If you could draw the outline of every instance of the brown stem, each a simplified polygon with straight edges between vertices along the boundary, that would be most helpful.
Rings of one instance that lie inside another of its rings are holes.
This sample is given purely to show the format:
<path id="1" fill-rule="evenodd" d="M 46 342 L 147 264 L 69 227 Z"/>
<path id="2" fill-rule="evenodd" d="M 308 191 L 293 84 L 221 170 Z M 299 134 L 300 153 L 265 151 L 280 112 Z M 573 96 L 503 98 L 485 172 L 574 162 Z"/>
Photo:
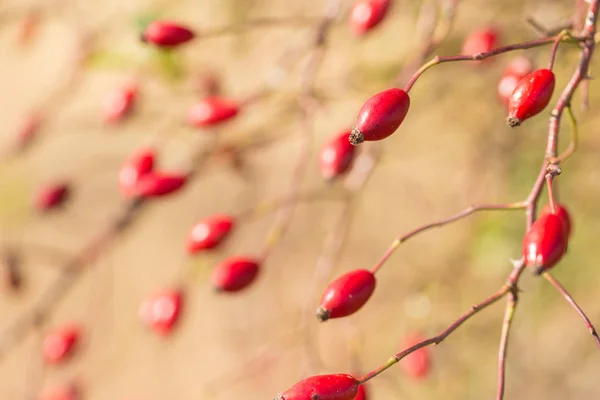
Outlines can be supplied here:
<path id="1" fill-rule="evenodd" d="M 506 363 L 509 339 L 510 330 L 512 323 L 518 300 L 518 290 L 516 286 L 513 286 L 508 296 L 507 304 L 503 324 L 499 348 L 498 365 L 498 387 L 496 399 L 499 400 L 503 400 L 504 396 L 506 377 Z"/>

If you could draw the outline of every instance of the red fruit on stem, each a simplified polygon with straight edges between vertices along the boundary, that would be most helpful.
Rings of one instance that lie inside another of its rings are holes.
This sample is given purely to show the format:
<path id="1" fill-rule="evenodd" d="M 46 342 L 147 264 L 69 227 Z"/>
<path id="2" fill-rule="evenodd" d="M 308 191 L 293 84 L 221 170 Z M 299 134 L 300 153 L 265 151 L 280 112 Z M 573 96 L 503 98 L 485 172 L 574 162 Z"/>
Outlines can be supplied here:
<path id="1" fill-rule="evenodd" d="M 350 315 L 357 311 L 368 301 L 375 289 L 376 283 L 375 276 L 371 271 L 364 269 L 358 269 L 347 273 L 339 277 L 329 284 L 322 297 L 319 307 L 316 312 L 317 318 L 321 321 L 325 321 L 332 318 L 338 318 Z"/>
<path id="2" fill-rule="evenodd" d="M 349 142 L 351 131 L 344 131 L 343 133 L 339 134 L 326 143 L 322 149 L 320 155 L 320 168 L 321 176 L 326 180 L 331 180 L 343 174 L 349 170 L 354 159 L 355 151 L 355 147 Z"/>
<path id="3" fill-rule="evenodd" d="M 490 51 L 496 47 L 499 41 L 499 33 L 495 28 L 491 27 L 484 27 L 471 32 L 465 39 L 462 46 L 461 53 L 463 55 L 472 55 L 480 53 L 485 53 Z M 474 63 L 480 63 L 488 60 L 478 60 Z"/>
<path id="4" fill-rule="evenodd" d="M 354 400 L 358 393 L 359 383 L 357 379 L 350 375 L 344 374 L 330 374 L 328 375 L 319 375 L 310 377 L 299 382 L 283 393 L 276 396 L 274 400 Z"/>
<path id="5" fill-rule="evenodd" d="M 68 358 L 71 355 L 80 336 L 80 328 L 75 325 L 67 325 L 56 330 L 48 334 L 43 341 L 42 349 L 44 360 L 49 364 L 57 364 L 62 362 Z"/>
<path id="6" fill-rule="evenodd" d="M 240 291 L 251 285 L 254 281 L 258 274 L 260 265 L 258 261 L 254 259 L 246 257 L 230 257 L 217 265 L 213 271 L 211 280 L 213 285 L 218 291 L 229 292 L 235 292 Z"/>
<path id="7" fill-rule="evenodd" d="M 497 87 L 498 97 L 501 103 L 507 105 L 511 96 L 519 81 L 533 71 L 533 65 L 527 57 L 519 56 L 515 58 L 508 64 L 503 73 Z"/>
<path id="8" fill-rule="evenodd" d="M 34 206 L 38 211 L 46 212 L 59 207 L 65 203 L 70 194 L 70 186 L 66 183 L 56 183 L 41 187 L 36 194 L 34 200 Z"/>
<path id="9" fill-rule="evenodd" d="M 523 239 L 523 254 L 527 266 L 536 268 L 536 274 L 539 274 L 553 267 L 563 256 L 567 248 L 568 240 L 566 228 L 562 218 L 555 214 L 543 214 L 535 221 Z"/>
<path id="10" fill-rule="evenodd" d="M 550 203 L 547 203 L 539 215 L 551 214 L 555 214 L 560 217 L 562 221 L 566 231 L 567 237 L 570 237 L 572 224 L 570 216 L 568 211 L 565 206 L 559 203 L 555 203 L 555 212 L 552 212 L 552 208 Z"/>
<path id="11" fill-rule="evenodd" d="M 525 120 L 538 114 L 547 106 L 552 96 L 555 85 L 555 75 L 550 69 L 538 69 L 520 80 L 509 98 L 507 124 L 512 127 L 517 127 Z"/>
<path id="12" fill-rule="evenodd" d="M 187 180 L 187 176 L 183 174 L 170 174 L 154 172 L 148 172 L 140 177 L 135 187 L 134 191 L 135 195 L 144 198 L 148 198 L 159 197 L 171 194 L 183 187 Z"/>
<path id="13" fill-rule="evenodd" d="M 352 7 L 349 17 L 349 21 L 351 29 L 357 36 L 363 35 L 375 28 L 384 18 L 389 8 L 390 0 L 356 0 Z"/>
<path id="14" fill-rule="evenodd" d="M 135 195 L 135 188 L 140 178 L 153 170 L 156 156 L 155 151 L 150 148 L 143 148 L 136 151 L 128 158 L 120 169 L 118 178 L 121 191 L 125 197 L 130 197 Z"/>
<path id="15" fill-rule="evenodd" d="M 363 384 L 358 387 L 357 396 L 353 399 L 355 400 L 367 400 L 368 398 L 365 384 Z"/>
<path id="16" fill-rule="evenodd" d="M 350 135 L 350 143 L 356 145 L 365 141 L 376 141 L 386 138 L 395 132 L 403 121 L 409 109 L 410 103 L 409 95 L 402 89 L 392 88 L 376 94 L 367 100 L 359 111 L 356 124 Z"/>
<path id="17" fill-rule="evenodd" d="M 131 113 L 137 96 L 138 90 L 137 86 L 134 84 L 129 84 L 117 88 L 108 93 L 104 99 L 102 105 L 102 112 L 104 121 L 109 124 L 115 124 L 120 122 Z"/>
<path id="18" fill-rule="evenodd" d="M 161 335 L 165 336 L 171 333 L 180 315 L 183 302 L 183 293 L 177 290 L 168 290 L 152 296 L 141 304 L 139 310 L 139 315 L 142 321 L 152 330 Z"/>
<path id="19" fill-rule="evenodd" d="M 430 352 L 429 347 L 423 347 L 408 355 L 400 361 L 403 371 L 410 377 L 416 379 L 423 379 L 427 377 L 430 371 Z M 405 339 L 403 343 L 403 348 L 407 349 L 427 339 L 418 334 L 412 334 Z"/>
<path id="20" fill-rule="evenodd" d="M 187 242 L 187 250 L 188 254 L 195 254 L 204 250 L 212 249 L 219 245 L 226 237 L 229 234 L 235 223 L 234 218 L 228 215 L 214 215 L 195 224 L 189 234 Z"/>
<path id="21" fill-rule="evenodd" d="M 42 394 L 39 399 L 42 400 L 78 400 L 82 399 L 81 391 L 78 387 L 71 383 L 70 385 L 59 387 L 54 388 Z"/>
<path id="22" fill-rule="evenodd" d="M 204 99 L 191 108 L 188 115 L 188 120 L 190 124 L 196 127 L 204 127 L 217 125 L 233 118 L 239 113 L 239 107 L 237 103 L 232 100 L 221 97 L 212 96 Z"/>
<path id="23" fill-rule="evenodd" d="M 195 33 L 187 27 L 179 24 L 167 21 L 152 21 L 146 28 L 141 37 L 143 42 L 150 43 L 160 47 L 172 48 L 183 44 L 191 40 L 195 37 Z"/>

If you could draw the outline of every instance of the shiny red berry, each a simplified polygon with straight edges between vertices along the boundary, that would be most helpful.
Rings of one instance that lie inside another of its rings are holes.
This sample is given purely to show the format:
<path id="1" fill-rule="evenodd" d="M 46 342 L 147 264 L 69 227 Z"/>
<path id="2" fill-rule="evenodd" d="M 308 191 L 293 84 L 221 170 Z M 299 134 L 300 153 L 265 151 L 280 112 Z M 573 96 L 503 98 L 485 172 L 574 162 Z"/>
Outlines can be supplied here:
<path id="1" fill-rule="evenodd" d="M 148 172 L 140 177 L 134 189 L 135 195 L 144 198 L 148 198 L 159 197 L 171 194 L 177 191 L 183 187 L 187 180 L 187 176 L 183 174 L 171 174 L 155 172 Z"/>
<path id="2" fill-rule="evenodd" d="M 527 266 L 536 268 L 536 273 L 538 274 L 553 267 L 562 257 L 567 249 L 568 239 L 566 228 L 562 218 L 555 214 L 542 214 L 533 224 L 523 239 L 523 254 Z"/>
<path id="3" fill-rule="evenodd" d="M 139 316 L 143 323 L 158 334 L 165 336 L 171 333 L 175 326 L 179 318 L 183 303 L 183 295 L 181 291 L 175 290 L 167 290 L 156 294 L 147 299 L 140 305 L 139 312 Z"/>
<path id="4" fill-rule="evenodd" d="M 215 215 L 201 221 L 194 225 L 188 236 L 187 243 L 187 252 L 190 254 L 195 254 L 204 250 L 212 249 L 219 245 L 226 237 L 230 232 L 234 226 L 235 222 L 234 218 L 228 215 Z"/>
<path id="5" fill-rule="evenodd" d="M 188 116 L 188 120 L 190 124 L 196 127 L 205 127 L 217 125 L 233 118 L 239 113 L 239 106 L 235 101 L 221 97 L 212 96 L 204 99 L 193 106 L 190 110 Z"/>
<path id="6" fill-rule="evenodd" d="M 549 202 L 541 211 L 540 215 L 549 214 L 555 214 L 561 218 L 567 234 L 567 237 L 569 237 L 571 233 L 572 223 L 569 213 L 565 206 L 559 203 L 555 203 L 555 212 L 552 212 L 552 208 Z"/>
<path id="7" fill-rule="evenodd" d="M 367 141 L 375 141 L 385 139 L 396 131 L 405 118 L 410 106 L 410 99 L 407 93 L 401 89 L 393 88 L 378 93 L 367 100 L 359 111 L 356 124 L 350 135 L 350 142 L 354 145 Z"/>
<path id="8" fill-rule="evenodd" d="M 494 27 L 484 27 L 471 32 L 465 39 L 462 46 L 461 53 L 463 55 L 472 55 L 480 53 L 485 53 L 490 51 L 497 47 L 499 40 L 499 33 Z M 475 61 L 479 63 L 486 60 Z"/>
<path id="9" fill-rule="evenodd" d="M 135 188 L 140 178 L 144 175 L 153 171 L 156 157 L 155 151 L 150 148 L 141 148 L 133 153 L 125 162 L 119 171 L 118 179 L 121 192 L 127 197 L 134 196 L 135 194 Z"/>
<path id="10" fill-rule="evenodd" d="M 134 106 L 138 91 L 137 85 L 131 83 L 114 89 L 107 94 L 102 103 L 102 115 L 105 122 L 109 124 L 115 124 L 120 122 L 130 114 Z"/>
<path id="11" fill-rule="evenodd" d="M 219 291 L 228 292 L 235 292 L 243 290 L 252 284 L 255 280 L 259 272 L 260 265 L 259 261 L 248 257 L 230 257 L 218 264 L 213 271 L 211 280 L 213 287 Z"/>
<path id="12" fill-rule="evenodd" d="M 160 47 L 167 47 L 167 48 L 179 46 L 191 40 L 195 37 L 195 33 L 187 27 L 180 24 L 167 21 L 152 21 L 146 28 L 142 34 L 142 41 L 153 44 Z"/>
<path id="13" fill-rule="evenodd" d="M 408 355 L 400 361 L 404 373 L 410 377 L 416 379 L 424 379 L 429 375 L 431 364 L 429 347 L 423 347 Z M 403 348 L 407 349 L 425 340 L 426 338 L 419 334 L 412 334 L 407 336 L 403 342 Z"/>
<path id="14" fill-rule="evenodd" d="M 317 318 L 321 321 L 325 321 L 332 318 L 338 318 L 347 316 L 356 312 L 368 301 L 375 289 L 376 283 L 375 276 L 371 271 L 364 269 L 359 269 L 347 273 L 339 277 L 329 284 L 322 297 L 319 307 L 316 312 Z"/>
<path id="15" fill-rule="evenodd" d="M 357 379 L 350 375 L 344 374 L 329 374 L 327 375 L 319 375 L 310 377 L 299 382 L 283 393 L 276 396 L 274 400 L 354 400 L 358 394 L 359 383 Z"/>
<path id="16" fill-rule="evenodd" d="M 337 135 L 328 141 L 322 149 L 320 155 L 320 168 L 321 176 L 326 180 L 331 180 L 343 174 L 349 170 L 354 159 L 355 153 L 355 147 L 349 142 L 351 131 L 345 131 L 342 133 Z"/>
<path id="17" fill-rule="evenodd" d="M 81 391 L 77 385 L 70 384 L 65 386 L 55 387 L 51 389 L 44 392 L 39 398 L 39 400 L 81 400 L 82 396 Z"/>
<path id="18" fill-rule="evenodd" d="M 66 183 L 56 183 L 47 185 L 41 187 L 35 195 L 34 202 L 34 206 L 38 211 L 46 212 L 59 207 L 65 203 L 70 195 L 70 186 Z"/>
<path id="19" fill-rule="evenodd" d="M 353 33 L 359 36 L 367 33 L 377 26 L 384 18 L 389 8 L 390 0 L 356 0 L 352 7 L 349 17 L 350 26 Z"/>
<path id="20" fill-rule="evenodd" d="M 548 105 L 553 93 L 555 85 L 555 75 L 550 69 L 538 69 L 520 80 L 517 84 L 509 99 L 508 106 L 508 111 L 507 124 L 512 127 L 517 127 L 525 120 L 538 114 Z"/>
<path id="21" fill-rule="evenodd" d="M 42 349 L 44 360 L 49 364 L 58 364 L 66 360 L 71 355 L 80 336 L 80 328 L 75 325 L 66 325 L 49 333 L 45 338 L 43 342 Z"/>
<path id="22" fill-rule="evenodd" d="M 527 57 L 522 56 L 518 56 L 511 61 L 506 67 L 499 81 L 497 89 L 498 94 L 498 98 L 502 104 L 508 105 L 509 100 L 519 81 L 533 71 L 533 65 Z"/>

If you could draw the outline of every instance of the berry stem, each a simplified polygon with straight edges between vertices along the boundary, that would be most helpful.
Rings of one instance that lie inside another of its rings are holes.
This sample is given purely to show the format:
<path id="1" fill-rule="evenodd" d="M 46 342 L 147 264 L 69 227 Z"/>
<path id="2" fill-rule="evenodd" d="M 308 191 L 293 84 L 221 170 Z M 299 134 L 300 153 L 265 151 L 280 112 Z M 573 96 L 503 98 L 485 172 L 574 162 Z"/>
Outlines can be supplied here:
<path id="1" fill-rule="evenodd" d="M 576 312 L 584 322 L 590 333 L 594 339 L 598 348 L 600 349 L 600 338 L 594 326 L 583 310 L 581 308 L 575 301 L 568 291 L 563 287 L 561 283 L 548 272 L 544 272 L 543 275 L 546 280 L 552 284 L 555 288 L 571 306 Z"/>
<path id="2" fill-rule="evenodd" d="M 556 213 L 556 204 L 553 186 L 554 175 L 552 173 L 548 173 L 546 176 L 546 181 L 548 193 L 549 202 L 551 207 L 552 213 Z"/>
<path id="3" fill-rule="evenodd" d="M 506 376 L 506 363 L 510 331 L 518 300 L 518 290 L 516 285 L 514 285 L 508 296 L 503 323 L 499 348 L 498 363 L 498 386 L 496 400 L 503 400 L 504 396 Z"/>
<path id="4" fill-rule="evenodd" d="M 373 370 L 359 379 L 359 383 L 363 384 L 386 370 L 397 363 L 408 355 L 423 347 L 433 344 L 439 344 L 466 321 L 479 312 L 499 300 L 512 290 L 514 284 L 506 283 L 496 293 L 479 303 L 473 306 L 465 313 L 455 321 L 446 329 L 438 335 L 416 344 L 394 355 L 384 364 Z"/>
<path id="5" fill-rule="evenodd" d="M 383 265 L 403 242 L 420 233 L 430 229 L 440 227 L 464 218 L 476 212 L 482 211 L 503 210 L 512 210 L 525 209 L 527 205 L 525 202 L 515 202 L 517 203 L 497 204 L 490 204 L 472 205 L 446 218 L 423 225 L 396 238 L 381 258 L 373 268 L 372 271 L 375 274 Z"/>
<path id="6" fill-rule="evenodd" d="M 571 36 L 570 32 L 567 30 L 563 30 L 556 36 L 550 52 L 549 59 L 548 69 L 552 71 L 556 55 L 558 49 L 558 46 L 565 36 L 570 38 Z"/>

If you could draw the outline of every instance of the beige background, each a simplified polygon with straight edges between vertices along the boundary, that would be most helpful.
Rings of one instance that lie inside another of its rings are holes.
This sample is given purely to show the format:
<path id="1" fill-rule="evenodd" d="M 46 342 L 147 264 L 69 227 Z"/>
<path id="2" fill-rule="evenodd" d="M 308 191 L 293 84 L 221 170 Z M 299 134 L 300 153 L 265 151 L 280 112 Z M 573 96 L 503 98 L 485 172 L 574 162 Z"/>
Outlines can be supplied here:
<path id="1" fill-rule="evenodd" d="M 48 329 L 68 321 L 81 321 L 87 331 L 77 356 L 65 366 L 40 369 L 40 333 L 31 333 L 0 362 L 0 399 L 10 400 L 78 378 L 88 399 L 268 399 L 308 374 L 353 371 L 355 361 L 363 371 L 376 367 L 398 350 L 403 336 L 416 330 L 436 335 L 469 307 L 499 288 L 511 267 L 508 259 L 519 257 L 525 219 L 521 213 L 485 213 L 406 242 L 379 274 L 377 292 L 356 316 L 319 325 L 312 314 L 327 280 L 313 281 L 315 263 L 342 206 L 329 200 L 298 204 L 288 231 L 268 258 L 258 283 L 245 293 L 231 297 L 214 295 L 207 284 L 211 264 L 232 253 L 258 254 L 274 218 L 274 212 L 244 220 L 226 246 L 210 256 L 190 260 L 184 256 L 182 242 L 194 221 L 215 212 L 237 213 L 285 194 L 303 142 L 295 99 L 299 86 L 299 64 L 273 95 L 248 107 L 234 122 L 217 131 L 196 132 L 180 122 L 194 101 L 194 77 L 210 71 L 219 71 L 225 94 L 241 99 L 264 88 L 273 64 L 286 48 L 304 48 L 309 42 L 311 28 L 269 27 L 216 38 L 199 39 L 177 53 L 186 77 L 171 81 L 153 65 L 147 49 L 138 43 L 133 18 L 157 9 L 162 17 L 180 20 L 203 32 L 258 17 L 320 16 L 321 1 L 254 0 L 181 0 L 168 2 L 56 0 L 44 3 L 47 11 L 31 44 L 22 48 L 15 43 L 19 20 L 30 2 L 6 0 L 0 4 L 0 114 L 3 150 L 26 112 L 37 104 L 47 105 L 50 115 L 38 141 L 27 153 L 2 161 L 0 172 L 0 234 L 3 243 L 23 243 L 26 250 L 45 245 L 71 253 L 82 247 L 123 205 L 115 180 L 121 161 L 140 144 L 159 143 L 161 167 L 186 168 L 193 146 L 210 146 L 212 135 L 229 144 L 265 136 L 280 139 L 244 155 L 244 175 L 235 172 L 225 158 L 213 158 L 184 193 L 151 204 L 132 228 L 83 275 L 50 318 Z M 481 69 L 462 64 L 448 64 L 429 70 L 411 91 L 411 112 L 400 130 L 382 144 L 383 154 L 370 180 L 353 203 L 349 237 L 332 274 L 374 265 L 396 235 L 479 202 L 507 202 L 525 199 L 543 158 L 547 120 L 543 114 L 514 131 L 504 126 L 504 112 L 496 100 L 496 82 L 510 54 Z M 511 341 L 506 399 L 599 399 L 600 354 L 578 317 L 546 282 L 525 274 Z M 333 196 L 340 187 L 330 188 L 320 180 L 317 164 L 318 149 L 330 135 L 352 124 L 357 110 L 367 97 L 386 86 L 414 51 L 416 18 L 421 1 L 398 1 L 382 27 L 363 39 L 353 38 L 347 26 L 348 1 L 330 35 L 326 57 L 314 86 L 326 104 L 314 115 L 314 138 L 301 194 L 320 189 Z M 368 385 L 374 399 L 489 399 L 495 397 L 497 348 L 504 306 L 494 305 L 432 350 L 432 373 L 426 381 L 412 382 L 397 366 Z M 583 115 L 577 95 L 574 109 L 580 121 L 581 150 L 566 163 L 559 179 L 561 199 L 571 208 L 575 231 L 566 256 L 555 272 L 598 325 L 600 316 L 597 231 L 600 227 L 598 133 L 600 93 L 592 81 L 590 111 Z M 559 25 L 571 16 L 571 1 L 505 1 L 469 0 L 460 5 L 454 30 L 439 49 L 439 54 L 456 54 L 467 31 L 492 22 L 501 29 L 503 44 L 534 38 L 536 33 L 523 22 L 532 15 L 549 27 Z M 137 318 L 137 306 L 151 291 L 184 281 L 188 295 L 181 324 L 173 336 L 165 341 L 144 330 Z M 30 253 L 24 268 L 26 285 L 22 293 L 0 292 L 0 329 L 27 309 L 58 272 L 59 263 Z M 101 122 L 99 106 L 106 91 L 138 74 L 142 74 L 140 101 L 134 117 L 119 127 L 105 128 Z M 77 184 L 73 200 L 64 212 L 42 218 L 31 213 L 30 198 L 39 183 L 66 176 Z M 69 74 L 80 30 L 99 29 L 80 82 L 53 96 Z M 578 60 L 576 49 L 560 51 L 557 63 L 557 88 L 563 88 Z M 540 65 L 547 63 L 547 47 L 526 52 Z M 311 298 L 311 284 L 319 288 Z M 356 344 L 357 358 L 349 351 Z"/>

